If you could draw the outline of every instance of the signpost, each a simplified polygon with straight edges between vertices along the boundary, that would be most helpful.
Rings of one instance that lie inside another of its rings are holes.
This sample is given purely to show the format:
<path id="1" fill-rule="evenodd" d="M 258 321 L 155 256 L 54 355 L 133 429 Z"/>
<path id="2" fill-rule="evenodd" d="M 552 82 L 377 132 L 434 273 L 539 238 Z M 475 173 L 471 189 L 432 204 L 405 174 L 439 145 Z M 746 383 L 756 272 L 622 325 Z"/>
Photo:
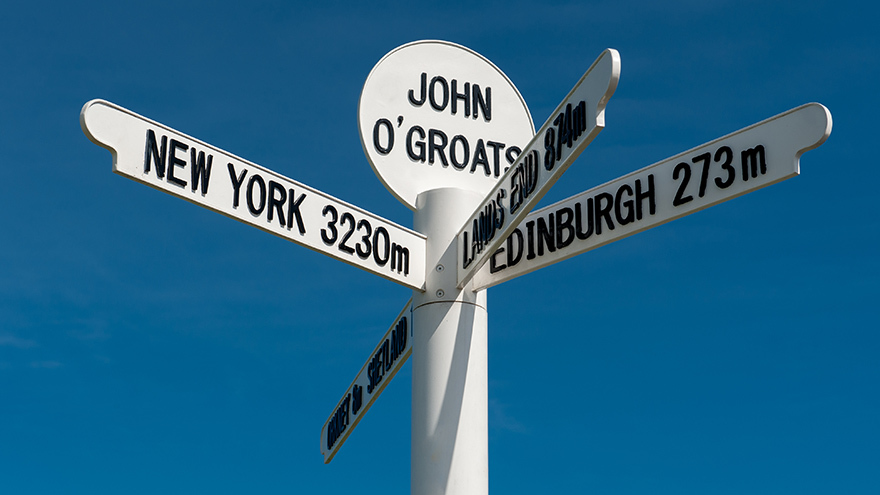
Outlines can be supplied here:
<path id="1" fill-rule="evenodd" d="M 799 173 L 799 159 L 802 153 L 820 146 L 831 133 L 831 113 L 819 103 L 811 103 L 788 111 L 624 176 L 529 214 L 498 249 L 494 251 L 489 261 L 474 277 L 474 289 L 483 289 L 737 197 L 795 176 Z"/>
<path id="2" fill-rule="evenodd" d="M 325 463 L 329 463 L 367 411 L 410 356 L 412 351 L 412 300 L 409 300 L 394 322 L 370 354 L 366 361 L 322 428 L 321 435 L 321 448 Z"/>
<path id="3" fill-rule="evenodd" d="M 620 58 L 617 50 L 607 49 L 592 65 L 547 120 L 513 165 L 484 199 L 458 233 L 457 240 L 459 254 L 458 271 L 458 287 L 462 288 L 495 251 L 525 216 L 604 127 L 604 111 L 608 100 L 616 89 L 620 72 Z"/>
<path id="4" fill-rule="evenodd" d="M 431 189 L 454 188 L 477 192 L 483 197 L 492 188 L 534 135 L 532 118 L 522 96 L 506 75 L 486 58 L 465 47 L 444 41 L 417 41 L 396 48 L 383 57 L 368 75 L 359 101 L 358 118 L 361 141 L 367 158 L 379 178 L 392 194 L 411 209 L 415 209 L 418 194 Z"/>
<path id="5" fill-rule="evenodd" d="M 528 213 L 603 128 L 605 106 L 617 87 L 621 57 L 611 48 L 601 54 L 535 135 L 529 110 L 511 81 L 493 64 L 472 50 L 443 41 L 419 41 L 396 48 L 380 60 L 367 78 L 359 104 L 358 121 L 365 155 L 379 178 L 394 196 L 414 211 L 415 232 L 106 101 L 88 101 L 79 118 L 88 138 L 112 152 L 115 172 L 414 289 L 413 296 L 372 352 L 321 430 L 321 448 L 325 463 L 330 462 L 361 419 L 409 356 L 413 355 L 411 484 L 413 494 L 488 494 L 488 314 L 485 288 L 799 174 L 799 155 L 822 144 L 831 133 L 831 113 L 818 103 L 804 105 L 622 177 L 535 212 Z"/>
<path id="6" fill-rule="evenodd" d="M 107 101 L 95 100 L 85 103 L 80 116 L 81 126 L 91 141 L 112 151 L 114 172 L 368 271 L 413 289 L 421 289 L 424 284 L 425 237 L 413 231 L 184 134 Z"/>

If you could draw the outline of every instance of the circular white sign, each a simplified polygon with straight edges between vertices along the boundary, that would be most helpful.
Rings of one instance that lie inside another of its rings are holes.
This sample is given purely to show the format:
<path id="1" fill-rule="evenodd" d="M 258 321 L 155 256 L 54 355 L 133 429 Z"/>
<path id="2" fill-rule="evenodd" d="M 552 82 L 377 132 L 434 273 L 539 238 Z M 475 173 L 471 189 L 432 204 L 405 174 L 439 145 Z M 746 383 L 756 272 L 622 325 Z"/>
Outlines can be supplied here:
<path id="1" fill-rule="evenodd" d="M 401 201 L 413 210 L 419 193 L 438 188 L 457 188 L 487 194 L 535 134 L 533 122 L 525 101 L 508 77 L 486 58 L 463 46 L 443 41 L 416 41 L 396 48 L 383 57 L 372 70 L 364 84 L 358 108 L 358 118 L 361 141 L 369 162 L 381 181 Z"/>

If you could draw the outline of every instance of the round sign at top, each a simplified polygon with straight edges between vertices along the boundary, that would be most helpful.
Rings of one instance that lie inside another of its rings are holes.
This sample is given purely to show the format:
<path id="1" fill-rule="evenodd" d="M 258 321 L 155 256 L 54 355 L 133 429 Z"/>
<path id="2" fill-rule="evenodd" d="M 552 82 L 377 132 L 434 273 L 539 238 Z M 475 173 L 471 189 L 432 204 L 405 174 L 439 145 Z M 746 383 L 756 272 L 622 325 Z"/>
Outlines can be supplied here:
<path id="1" fill-rule="evenodd" d="M 421 192 L 441 188 L 457 188 L 487 194 L 536 133 L 528 107 L 517 89 L 504 73 L 485 57 L 463 46 L 443 41 L 416 41 L 396 48 L 383 57 L 371 71 L 364 85 L 359 103 L 358 120 L 362 144 L 369 162 L 379 178 L 392 194 L 411 209 L 415 209 L 416 198 Z"/>

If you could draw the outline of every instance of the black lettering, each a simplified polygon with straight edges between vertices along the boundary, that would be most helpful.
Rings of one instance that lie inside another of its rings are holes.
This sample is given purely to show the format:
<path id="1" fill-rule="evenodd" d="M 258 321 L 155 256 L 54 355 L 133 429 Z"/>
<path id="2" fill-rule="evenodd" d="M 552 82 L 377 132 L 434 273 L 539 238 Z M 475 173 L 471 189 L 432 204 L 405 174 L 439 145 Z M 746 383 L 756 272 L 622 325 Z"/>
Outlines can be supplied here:
<path id="1" fill-rule="evenodd" d="M 595 226 L 597 235 L 601 235 L 602 231 L 602 220 L 604 217 L 609 230 L 613 230 L 615 227 L 612 221 L 610 214 L 613 206 L 614 200 L 613 196 L 610 193 L 604 192 L 599 194 L 595 197 L 596 205 L 596 221 Z M 607 203 L 603 207 L 603 199 Z"/>
<path id="2" fill-rule="evenodd" d="M 399 356 L 397 344 L 398 337 L 396 328 L 392 330 L 390 341 L 389 352 L 389 361 L 392 366 Z"/>
<path id="3" fill-rule="evenodd" d="M 510 186 L 511 191 L 510 212 L 514 213 L 531 194 L 536 188 L 538 176 L 537 161 L 539 160 L 537 151 L 533 151 L 524 157 L 516 166 L 515 172 L 511 175 Z"/>
<path id="4" fill-rule="evenodd" d="M 533 260 L 536 256 L 534 248 L 535 248 L 534 229 L 535 223 L 534 221 L 530 221 L 526 223 L 527 236 L 527 253 L 526 260 Z"/>
<path id="5" fill-rule="evenodd" d="M 429 88 L 429 98 L 432 108 L 438 111 L 442 111 L 447 107 L 449 100 L 449 88 L 446 79 L 439 75 L 432 78 Z M 437 103 L 436 98 L 436 86 L 439 82 L 442 93 L 441 103 Z"/>
<path id="6" fill-rule="evenodd" d="M 579 202 L 575 204 L 575 231 L 576 235 L 579 240 L 585 240 L 592 235 L 594 228 L 594 200 L 592 197 L 587 199 L 586 206 L 587 229 L 583 230 L 583 216 L 581 204 Z"/>
<path id="7" fill-rule="evenodd" d="M 689 195 L 683 196 L 691 176 L 691 170 L 689 165 L 685 162 L 679 162 L 673 170 L 673 179 L 678 180 L 679 175 L 683 174 L 682 181 L 678 188 L 673 201 L 673 206 L 675 207 L 683 205 L 693 200 L 693 196 Z"/>
<path id="8" fill-rule="evenodd" d="M 472 250 L 469 252 L 470 243 L 468 238 L 469 234 L 466 229 L 463 234 L 462 243 L 462 269 L 466 268 L 470 265 L 474 258 Z"/>
<path id="9" fill-rule="evenodd" d="M 362 218 L 357 224 L 357 230 L 360 231 L 362 227 L 365 227 L 366 232 L 361 239 L 365 247 L 361 249 L 361 242 L 356 243 L 355 248 L 358 255 L 361 259 L 368 259 L 372 251 L 372 244 L 369 237 L 372 235 L 372 227 L 368 220 Z"/>
<path id="10" fill-rule="evenodd" d="M 355 384 L 352 390 L 352 414 L 357 415 L 363 403 L 363 387 Z"/>
<path id="11" fill-rule="evenodd" d="M 268 204 L 267 221 L 272 222 L 274 214 L 277 210 L 279 222 L 282 227 L 286 225 L 284 217 L 283 207 L 287 199 L 287 193 L 284 186 L 270 179 L 269 184 Z M 276 193 L 280 194 L 280 197 L 276 197 Z"/>
<path id="12" fill-rule="evenodd" d="M 555 234 L 554 230 L 555 226 L 554 218 L 554 214 L 550 213 L 547 220 L 543 217 L 537 217 L 537 252 L 539 256 L 543 256 L 545 242 L 549 252 L 555 252 L 556 248 L 555 241 Z"/>
<path id="13" fill-rule="evenodd" d="M 586 103 L 583 99 L 574 109 L 572 115 L 573 123 L 572 121 L 573 131 L 575 134 L 575 138 L 579 138 L 587 129 L 586 114 Z"/>
<path id="14" fill-rule="evenodd" d="M 425 137 L 425 133 L 423 128 L 419 126 L 413 126 L 407 133 L 406 141 L 407 140 L 406 148 L 408 156 L 412 160 L 424 163 L 425 159 L 425 144 L 423 141 Z M 413 144 L 412 137 L 417 131 L 420 139 Z M 417 153 L 413 149 L 413 145 L 418 151 Z"/>
<path id="15" fill-rule="evenodd" d="M 506 241 L 507 259 L 507 266 L 512 267 L 519 263 L 522 258 L 524 250 L 523 233 L 519 228 L 515 228 Z M 514 237 L 516 240 L 516 245 L 514 248 Z"/>
<path id="16" fill-rule="evenodd" d="M 506 268 L 508 266 L 504 264 L 498 264 L 496 258 L 500 255 L 505 252 L 505 247 L 499 247 L 492 255 L 489 260 L 490 269 L 490 273 L 496 273 Z"/>
<path id="17" fill-rule="evenodd" d="M 174 139 L 170 139 L 170 146 L 167 173 L 167 181 L 172 183 L 181 187 L 185 187 L 187 183 L 185 181 L 174 176 L 174 172 L 175 166 L 185 167 L 186 161 L 182 160 L 176 156 L 177 149 L 185 153 L 190 147 L 184 143 L 179 142 Z"/>
<path id="18" fill-rule="evenodd" d="M 495 177 L 500 177 L 501 173 L 500 164 L 500 152 L 505 146 L 505 144 L 497 142 L 491 141 L 487 141 L 486 143 L 493 151 L 493 167 Z"/>
<path id="19" fill-rule="evenodd" d="M 523 185 L 524 195 L 525 197 L 529 197 L 536 189 L 538 178 L 538 163 L 540 159 L 538 150 L 534 150 L 525 157 L 524 162 L 525 181 Z"/>
<path id="20" fill-rule="evenodd" d="M 144 173 L 150 173 L 151 161 L 155 163 L 157 176 L 161 179 L 164 179 L 165 173 L 167 142 L 167 136 L 162 135 L 161 142 L 161 152 L 157 145 L 156 136 L 153 130 L 148 129 L 146 139 L 144 163 Z"/>
<path id="21" fill-rule="evenodd" d="M 385 266 L 389 260 L 391 244 L 390 241 L 390 237 L 387 231 L 384 227 L 380 226 L 375 229 L 373 236 L 373 258 L 377 265 L 381 267 Z M 383 237 L 384 249 L 380 256 L 380 241 L 379 243 L 380 236 Z"/>
<path id="22" fill-rule="evenodd" d="M 471 251 L 474 255 L 482 252 L 482 234 L 481 234 L 479 221 L 478 219 L 474 219 L 472 224 L 472 228 L 471 232 L 472 236 L 471 247 Z"/>
<path id="23" fill-rule="evenodd" d="M 408 275 L 409 265 L 409 252 L 408 248 L 399 245 L 395 243 L 392 243 L 391 250 L 391 269 L 393 270 L 397 269 L 398 273 L 402 272 L 404 275 Z"/>
<path id="24" fill-rule="evenodd" d="M 507 150 L 505 154 L 505 158 L 508 164 L 513 164 L 522 151 L 519 147 L 515 146 L 510 146 Z"/>
<path id="25" fill-rule="evenodd" d="M 384 373 L 383 347 L 381 345 L 379 349 L 373 357 L 368 368 L 369 383 L 367 389 L 368 393 L 375 391 L 382 380 Z"/>
<path id="26" fill-rule="evenodd" d="M 554 167 L 557 159 L 555 145 L 556 138 L 555 135 L 555 131 L 553 127 L 548 127 L 545 132 L 544 141 L 545 152 L 544 157 L 544 166 L 547 171 L 551 171 Z"/>
<path id="27" fill-rule="evenodd" d="M 408 92 L 408 98 L 410 103 L 415 106 L 420 106 L 425 103 L 426 95 L 426 88 L 427 74 L 423 72 L 420 77 L 420 98 L 416 100 L 412 88 Z"/>
<path id="28" fill-rule="evenodd" d="M 556 231 L 556 247 L 559 249 L 563 249 L 572 243 L 575 238 L 575 232 L 572 223 L 574 216 L 574 211 L 568 207 L 564 207 L 557 210 L 555 227 Z"/>
<path id="29" fill-rule="evenodd" d="M 705 193 L 709 175 L 709 171 L 712 154 L 707 152 L 693 158 L 692 163 L 696 164 L 701 161 L 703 162 L 701 173 L 698 196 L 701 198 L 705 196 Z"/>
<path id="30" fill-rule="evenodd" d="M 259 216 L 265 208 L 266 200 L 266 183 L 260 175 L 254 174 L 249 180 L 247 188 L 247 193 L 246 197 L 249 210 L 253 216 Z M 258 205 L 254 203 L 254 184 L 259 185 L 259 201 Z"/>
<path id="31" fill-rule="evenodd" d="M 335 442 L 335 431 L 334 422 L 332 418 L 328 424 L 326 443 L 327 441 L 327 448 L 330 449 L 332 448 Z"/>
<path id="32" fill-rule="evenodd" d="M 630 199 L 633 195 L 632 187 L 627 184 L 623 184 L 616 193 L 614 209 L 616 218 L 619 225 L 626 225 L 635 220 L 635 214 L 633 200 L 629 199 L 622 201 L 623 195 L 627 194 Z M 622 209 L 627 213 L 622 214 Z"/>
<path id="33" fill-rule="evenodd" d="M 484 143 L 482 139 L 478 139 L 477 144 L 475 148 L 473 161 L 470 172 L 473 174 L 479 165 L 481 164 L 487 177 L 492 175 L 492 170 L 488 162 Z M 499 166 L 496 159 L 495 171 L 496 169 L 496 177 L 498 177 Z"/>
<path id="34" fill-rule="evenodd" d="M 346 243 L 351 236 L 354 232 L 355 228 L 355 220 L 352 214 L 348 212 L 344 212 L 341 217 L 340 226 L 342 226 L 348 222 L 350 226 L 349 231 L 342 235 L 338 248 L 345 253 L 350 254 L 354 253 L 354 248 L 350 247 Z"/>
<path id="35" fill-rule="evenodd" d="M 492 238 L 492 232 L 490 232 L 491 227 L 488 216 L 488 211 L 491 206 L 491 203 L 484 207 L 483 211 L 479 213 L 478 220 L 478 230 L 480 237 L 481 252 L 486 243 Z"/>
<path id="36" fill-rule="evenodd" d="M 561 160 L 562 152 L 562 145 L 565 144 L 569 149 L 572 146 L 573 138 L 570 127 L 571 117 L 571 103 L 568 103 L 565 111 L 557 115 L 557 116 L 553 123 L 557 126 L 557 133 L 556 148 L 555 152 L 557 161 Z"/>
<path id="37" fill-rule="evenodd" d="M 481 93 L 479 84 L 472 84 L 473 92 L 473 119 L 477 118 L 480 110 L 482 110 L 485 122 L 490 122 L 492 117 L 491 110 L 491 88 L 487 87 L 485 91 L 485 96 Z"/>
<path id="38" fill-rule="evenodd" d="M 449 150 L 449 158 L 455 168 L 462 171 L 467 166 L 470 156 L 469 145 L 466 138 L 462 135 L 457 135 L 452 138 Z M 457 160 L 456 143 L 460 143 L 463 149 L 464 159 L 460 162 Z"/>
<path id="39" fill-rule="evenodd" d="M 470 83 L 466 82 L 464 84 L 464 93 L 457 93 L 457 80 L 453 79 L 451 83 L 452 98 L 451 107 L 451 112 L 453 115 L 457 113 L 457 104 L 459 100 L 464 101 L 464 116 L 466 117 L 470 116 L 470 94 L 469 94 L 471 87 Z"/>
<path id="40" fill-rule="evenodd" d="M 719 162 L 722 155 L 727 156 L 721 166 L 723 170 L 727 172 L 727 178 L 723 181 L 720 177 L 716 177 L 714 181 L 718 188 L 725 189 L 731 185 L 735 179 L 736 173 L 735 168 L 731 165 L 733 158 L 733 152 L 729 146 L 723 146 L 717 150 L 714 156 L 714 161 Z"/>
<path id="41" fill-rule="evenodd" d="M 199 187 L 200 179 L 201 181 L 201 194 L 206 195 L 207 193 L 212 165 L 213 155 L 207 154 L 207 164 L 205 153 L 202 151 L 197 154 L 195 148 L 191 148 L 191 182 L 192 191 L 195 192 Z"/>
<path id="42" fill-rule="evenodd" d="M 332 218 L 328 222 L 329 234 L 326 229 L 321 229 L 321 236 L 324 243 L 332 246 L 336 241 L 338 237 L 338 232 L 336 228 L 336 223 L 338 220 L 338 211 L 331 205 L 326 205 L 323 209 L 322 214 L 325 218 L 329 212 Z"/>
<path id="43" fill-rule="evenodd" d="M 448 138 L 444 132 L 439 130 L 430 129 L 428 133 L 428 146 L 429 150 L 428 155 L 428 160 L 431 165 L 435 162 L 435 152 L 438 153 L 443 166 L 449 166 L 445 154 L 445 148 L 448 142 Z M 435 138 L 440 138 L 439 142 L 435 141 Z"/>
<path id="44" fill-rule="evenodd" d="M 524 168 L 521 162 L 512 174 L 511 174 L 509 187 L 511 191 L 509 209 L 511 214 L 514 214 L 519 208 L 523 202 L 524 196 L 523 192 L 524 174 Z"/>
<path id="45" fill-rule="evenodd" d="M 741 154 L 743 181 L 749 181 L 749 170 L 751 173 L 751 178 L 757 178 L 759 169 L 760 167 L 760 174 L 762 175 L 766 174 L 767 168 L 765 157 L 765 149 L 763 145 L 759 145 L 754 148 L 742 151 Z"/>
<path id="46" fill-rule="evenodd" d="M 500 229 L 504 227 L 505 221 L 505 211 L 502 200 L 506 197 L 506 190 L 500 189 L 494 201 L 497 205 L 495 219 L 495 229 Z"/>
<path id="47" fill-rule="evenodd" d="M 304 235 L 306 232 L 300 209 L 300 205 L 301 205 L 306 196 L 303 192 L 294 202 L 294 190 L 289 188 L 288 193 L 289 203 L 288 207 L 287 222 L 288 229 L 292 228 L 294 218 L 296 221 L 297 227 L 300 235 Z"/>
<path id="48" fill-rule="evenodd" d="M 406 349 L 407 341 L 408 329 L 407 318 L 403 317 L 400 322 L 399 327 L 401 330 L 402 335 L 401 342 L 401 352 Z"/>
<path id="49" fill-rule="evenodd" d="M 247 173 L 247 169 L 243 169 L 240 175 L 236 176 L 234 166 L 230 161 L 227 166 L 231 181 L 234 189 L 233 198 L 233 208 L 237 208 L 239 204 L 241 186 Z"/>
<path id="50" fill-rule="evenodd" d="M 382 118 L 375 123 L 373 131 L 373 140 L 375 149 L 382 155 L 386 155 L 392 150 L 394 142 L 394 132 L 392 124 L 388 119 Z M 382 146 L 380 142 L 380 126 L 385 127 L 387 135 L 387 146 Z"/>
<path id="51" fill-rule="evenodd" d="M 647 199 L 649 206 L 649 214 L 654 215 L 656 211 L 655 191 L 654 184 L 654 178 L 653 174 L 649 174 L 647 178 L 648 184 L 647 190 L 643 192 L 641 179 L 637 179 L 635 183 L 636 219 L 641 220 L 643 216 L 643 209 L 642 202 Z"/>

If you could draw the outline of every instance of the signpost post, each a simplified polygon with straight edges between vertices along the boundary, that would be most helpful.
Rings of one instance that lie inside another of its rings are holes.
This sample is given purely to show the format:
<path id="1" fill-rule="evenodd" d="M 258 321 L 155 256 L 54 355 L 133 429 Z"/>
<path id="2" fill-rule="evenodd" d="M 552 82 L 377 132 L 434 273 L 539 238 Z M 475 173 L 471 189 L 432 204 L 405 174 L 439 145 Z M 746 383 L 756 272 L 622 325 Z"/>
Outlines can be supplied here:
<path id="1" fill-rule="evenodd" d="M 533 207 L 604 127 L 604 108 L 617 87 L 620 71 L 620 55 L 610 48 L 601 54 L 535 135 L 528 107 L 509 79 L 487 59 L 464 47 L 443 41 L 420 41 L 397 47 L 379 61 L 366 80 L 359 107 L 359 127 L 365 155 L 382 183 L 413 212 L 415 232 L 106 101 L 94 100 L 84 106 L 79 121 L 90 140 L 112 152 L 114 172 L 412 288 L 414 294 L 370 355 L 320 431 L 325 464 L 331 460 L 381 392 L 412 353 L 413 357 L 411 486 L 413 494 L 484 495 L 488 494 L 488 315 L 485 288 L 799 174 L 800 154 L 820 146 L 831 133 L 831 113 L 818 103 L 806 104 L 530 214 Z"/>

